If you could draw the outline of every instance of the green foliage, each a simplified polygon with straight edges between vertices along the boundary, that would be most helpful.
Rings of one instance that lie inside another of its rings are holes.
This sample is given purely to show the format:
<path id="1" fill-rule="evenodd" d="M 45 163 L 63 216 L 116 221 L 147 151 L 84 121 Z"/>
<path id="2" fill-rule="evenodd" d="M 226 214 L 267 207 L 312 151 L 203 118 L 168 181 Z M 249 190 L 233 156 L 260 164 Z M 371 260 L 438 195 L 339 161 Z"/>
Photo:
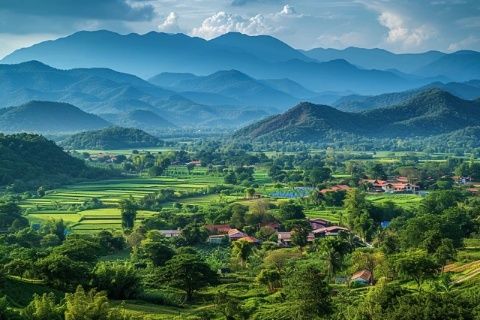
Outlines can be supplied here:
<path id="1" fill-rule="evenodd" d="M 107 320 L 115 320 L 115 315 L 111 314 L 109 302 L 105 292 L 97 292 L 93 289 L 87 292 L 79 285 L 74 293 L 67 293 L 65 296 L 65 303 L 66 307 L 65 314 L 65 320 Z"/>
<path id="2" fill-rule="evenodd" d="M 141 292 L 141 280 L 138 272 L 130 262 L 110 262 L 99 262 L 94 268 L 92 276 L 92 286 L 99 290 L 106 291 L 109 297 L 116 300 L 135 299 Z"/>
<path id="3" fill-rule="evenodd" d="M 231 248 L 232 247 L 231 251 L 232 257 L 233 257 L 239 262 L 242 267 L 245 267 L 248 259 L 253 250 L 253 245 L 247 241 L 242 239 L 232 242 Z"/>
<path id="4" fill-rule="evenodd" d="M 201 225 L 197 223 L 192 223 L 185 226 L 182 230 L 182 236 L 185 241 L 186 245 L 194 245 L 204 243 L 208 237 L 208 233 L 206 229 Z"/>
<path id="5" fill-rule="evenodd" d="M 316 267 L 311 265 L 299 265 L 295 271 L 287 278 L 284 290 L 283 290 L 286 295 L 295 302 L 295 306 L 292 311 L 295 319 L 327 318 L 334 311 L 330 294 L 331 290 L 326 280 L 324 273 Z"/>
<path id="6" fill-rule="evenodd" d="M 48 294 L 39 295 L 35 294 L 33 297 L 33 299 L 30 303 L 22 312 L 22 317 L 27 320 L 64 320 L 64 309 L 62 305 L 57 305 L 55 296 L 52 292 Z"/>
<path id="7" fill-rule="evenodd" d="M 97 149 L 101 150 L 134 148 L 151 147 L 163 146 L 164 144 L 161 140 L 139 129 L 116 127 L 112 127 L 104 129 L 84 132 L 73 135 L 63 141 L 62 142 L 62 146 L 73 149 L 82 149 L 86 150 Z"/>
<path id="8" fill-rule="evenodd" d="M 186 300 L 191 301 L 195 292 L 195 291 L 208 285 L 217 283 L 217 274 L 209 268 L 210 267 L 195 254 L 185 253 L 187 254 L 179 254 L 170 259 L 160 271 L 160 280 L 173 287 L 183 290 L 186 294 Z"/>
<path id="9" fill-rule="evenodd" d="M 402 253 L 396 255 L 392 263 L 394 266 L 395 271 L 401 278 L 415 281 L 418 287 L 427 279 L 432 278 L 437 275 L 440 270 L 440 265 L 436 262 L 434 258 L 429 255 L 425 252 L 420 250 L 413 251 L 409 251 Z"/>
<path id="10" fill-rule="evenodd" d="M 133 197 L 128 198 L 130 199 L 124 199 L 119 202 L 122 220 L 122 228 L 125 230 L 132 230 L 134 226 L 135 221 L 138 207 Z"/>
<path id="11" fill-rule="evenodd" d="M 91 168 L 86 166 L 83 161 L 72 157 L 66 153 L 54 143 L 38 135 L 26 134 L 4 135 L 0 135 L 0 186 L 11 185 L 12 191 L 23 191 L 27 189 L 33 189 L 39 186 L 49 186 L 67 183 L 76 179 L 82 179 L 103 178 L 107 177 L 111 174 L 105 171 Z"/>
<path id="12" fill-rule="evenodd" d="M 74 260 L 64 255 L 56 253 L 52 253 L 46 257 L 38 260 L 35 264 L 36 272 L 40 278 L 44 280 L 55 288 L 68 289 L 76 286 L 76 285 L 84 283 L 87 279 L 90 269 L 87 263 Z"/>
<path id="13" fill-rule="evenodd" d="M 279 215 L 282 220 L 293 220 L 304 219 L 305 215 L 303 211 L 303 206 L 295 203 L 293 201 L 289 201 L 287 202 L 281 203 L 279 207 Z"/>

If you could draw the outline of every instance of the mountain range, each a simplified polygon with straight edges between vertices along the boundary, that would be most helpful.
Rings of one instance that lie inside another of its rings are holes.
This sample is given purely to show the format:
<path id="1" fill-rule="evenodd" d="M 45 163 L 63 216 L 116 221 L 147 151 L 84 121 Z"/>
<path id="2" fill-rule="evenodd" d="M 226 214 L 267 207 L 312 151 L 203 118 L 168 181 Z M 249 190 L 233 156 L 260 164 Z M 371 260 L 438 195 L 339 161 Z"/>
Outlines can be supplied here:
<path id="1" fill-rule="evenodd" d="M 480 80 L 469 80 L 471 81 L 461 83 L 455 82 L 445 83 L 437 82 L 415 89 L 401 92 L 387 93 L 375 96 L 348 95 L 340 98 L 333 103 L 333 106 L 339 110 L 356 112 L 379 108 L 386 107 L 402 103 L 412 98 L 424 90 L 436 88 L 451 93 L 451 94 L 466 100 L 472 100 L 480 98 Z"/>
<path id="2" fill-rule="evenodd" d="M 385 52 L 381 53 L 388 58 L 378 58 L 378 52 L 374 50 L 363 50 L 350 54 L 351 49 L 343 51 L 329 51 L 328 55 L 318 54 L 319 50 L 306 52 L 292 48 L 283 42 L 271 36 L 249 36 L 238 33 L 229 33 L 209 41 L 183 34 L 170 34 L 151 32 L 143 35 L 135 34 L 122 35 L 108 31 L 100 31 L 82 31 L 60 39 L 42 42 L 27 48 L 19 49 L 3 59 L 1 63 L 18 63 L 33 60 L 41 61 L 54 67 L 64 69 L 102 67 L 137 75 L 144 78 L 148 78 L 164 72 L 179 73 L 192 73 L 198 75 L 207 75 L 223 70 L 237 70 L 257 79 L 290 79 L 310 90 L 318 92 L 333 91 L 353 91 L 359 94 L 375 94 L 405 90 L 424 85 L 434 81 L 462 81 L 480 78 L 478 67 L 478 52 L 461 52 L 450 54 L 435 52 L 428 52 L 423 54 L 401 55 Z M 456 70 L 467 65 L 461 61 L 468 61 L 469 69 Z M 411 65 L 411 69 L 401 68 L 405 65 Z"/>
<path id="3" fill-rule="evenodd" d="M 238 139 L 255 139 L 263 141 L 304 141 L 316 143 L 333 142 L 337 137 L 359 136 L 373 138 L 386 138 L 427 137 L 449 133 L 471 127 L 478 126 L 480 119 L 480 100 L 470 101 L 461 99 L 439 89 L 426 89 L 401 104 L 358 113 L 344 112 L 329 106 L 306 103 L 302 103 L 282 114 L 274 116 L 250 125 L 236 132 L 234 137 Z"/>
<path id="4" fill-rule="evenodd" d="M 118 114 L 122 116 L 137 110 L 148 111 L 165 120 L 165 122 L 157 122 L 157 126 L 164 123 L 167 127 L 159 126 L 155 129 L 170 128 L 169 122 L 177 126 L 201 126 L 216 123 L 233 126 L 238 126 L 252 120 L 248 114 L 252 114 L 262 117 L 280 110 L 272 103 L 270 108 L 248 108 L 249 104 L 256 104 L 249 101 L 247 96 L 239 93 L 235 96 L 242 100 L 243 104 L 232 106 L 226 102 L 240 103 L 229 97 L 206 92 L 194 92 L 184 95 L 174 91 L 162 88 L 132 75 L 118 72 L 108 69 L 90 68 L 63 70 L 53 68 L 37 61 L 31 61 L 13 65 L 0 65 L 0 108 L 24 104 L 33 100 L 53 101 L 69 103 L 87 112 L 97 114 Z M 286 98 L 291 102 L 298 100 L 286 94 L 258 83 L 264 87 L 264 100 L 280 101 L 275 95 Z M 152 123 L 150 120 L 144 123 L 137 116 L 136 121 L 140 127 L 151 127 Z M 203 99 L 198 102 L 191 100 L 199 97 Z M 218 78 L 217 85 L 226 79 Z M 223 104 L 217 101 L 224 99 Z M 255 95 L 250 94 L 253 100 Z M 211 87 L 216 84 L 210 83 Z M 269 92 L 273 95 L 268 97 Z"/>

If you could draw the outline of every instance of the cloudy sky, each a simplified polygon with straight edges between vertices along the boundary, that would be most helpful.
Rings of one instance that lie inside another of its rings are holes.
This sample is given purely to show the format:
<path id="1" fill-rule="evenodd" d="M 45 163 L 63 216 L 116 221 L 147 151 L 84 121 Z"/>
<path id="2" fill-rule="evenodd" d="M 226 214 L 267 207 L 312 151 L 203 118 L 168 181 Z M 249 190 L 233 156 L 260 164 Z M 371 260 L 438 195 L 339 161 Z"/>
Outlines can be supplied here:
<path id="1" fill-rule="evenodd" d="M 53 39 L 81 30 L 107 29 L 121 33 L 159 31 L 176 33 L 180 32 L 209 39 L 230 31 L 237 31 L 249 34 L 270 34 L 297 48 L 308 49 L 315 47 L 343 48 L 351 46 L 384 48 L 396 52 L 417 52 L 429 50 L 455 51 L 462 49 L 480 50 L 480 0 L 311 0 L 0 0 L 0 58 L 18 48 L 28 46 L 43 40 Z"/>

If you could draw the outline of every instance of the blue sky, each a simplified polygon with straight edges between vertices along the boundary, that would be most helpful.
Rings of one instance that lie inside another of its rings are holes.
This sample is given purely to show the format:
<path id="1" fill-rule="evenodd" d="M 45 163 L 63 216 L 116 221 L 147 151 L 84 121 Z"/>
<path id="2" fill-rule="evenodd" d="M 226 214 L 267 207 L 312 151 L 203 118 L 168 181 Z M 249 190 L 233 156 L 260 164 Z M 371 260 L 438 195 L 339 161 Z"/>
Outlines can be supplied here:
<path id="1" fill-rule="evenodd" d="M 229 31 L 237 31 L 249 34 L 270 34 L 297 48 L 308 49 L 315 47 L 345 48 L 349 46 L 378 47 L 397 52 L 418 52 L 430 50 L 453 51 L 464 49 L 480 50 L 480 0 L 296 0 L 87 0 L 0 0 L 0 58 L 15 49 L 48 39 L 53 39 L 81 30 L 107 29 L 123 33 L 135 32 L 144 33 L 151 31 L 180 32 L 209 39 Z"/>

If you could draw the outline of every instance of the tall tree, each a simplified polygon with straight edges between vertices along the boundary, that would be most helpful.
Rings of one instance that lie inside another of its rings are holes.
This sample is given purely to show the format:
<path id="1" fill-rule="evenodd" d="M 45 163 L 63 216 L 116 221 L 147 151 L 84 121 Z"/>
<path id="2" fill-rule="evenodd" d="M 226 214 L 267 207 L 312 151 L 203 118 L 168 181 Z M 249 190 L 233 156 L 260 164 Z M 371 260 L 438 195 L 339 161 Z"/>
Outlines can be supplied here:
<path id="1" fill-rule="evenodd" d="M 179 254 L 170 259 L 160 271 L 160 279 L 175 288 L 185 291 L 186 295 L 186 300 L 190 302 L 193 298 L 193 294 L 198 290 L 208 285 L 217 283 L 218 277 L 216 273 L 196 254 L 187 253 L 185 254 Z"/>
<path id="2" fill-rule="evenodd" d="M 331 290 L 322 271 L 316 267 L 311 265 L 301 266 L 300 264 L 287 280 L 284 291 L 295 303 L 292 311 L 293 311 L 294 319 L 305 319 L 326 318 L 333 312 L 333 307 L 331 297 Z"/>
<path id="3" fill-rule="evenodd" d="M 125 230 L 131 230 L 133 229 L 137 213 L 138 207 L 135 201 L 131 195 L 129 199 L 124 199 L 120 201 L 120 206 L 122 221 L 122 228 Z"/>
<path id="4" fill-rule="evenodd" d="M 241 266 L 245 267 L 248 258 L 252 252 L 253 248 L 252 244 L 244 240 L 240 239 L 241 240 L 234 241 L 232 244 L 232 256 L 233 256 L 239 261 Z"/>

